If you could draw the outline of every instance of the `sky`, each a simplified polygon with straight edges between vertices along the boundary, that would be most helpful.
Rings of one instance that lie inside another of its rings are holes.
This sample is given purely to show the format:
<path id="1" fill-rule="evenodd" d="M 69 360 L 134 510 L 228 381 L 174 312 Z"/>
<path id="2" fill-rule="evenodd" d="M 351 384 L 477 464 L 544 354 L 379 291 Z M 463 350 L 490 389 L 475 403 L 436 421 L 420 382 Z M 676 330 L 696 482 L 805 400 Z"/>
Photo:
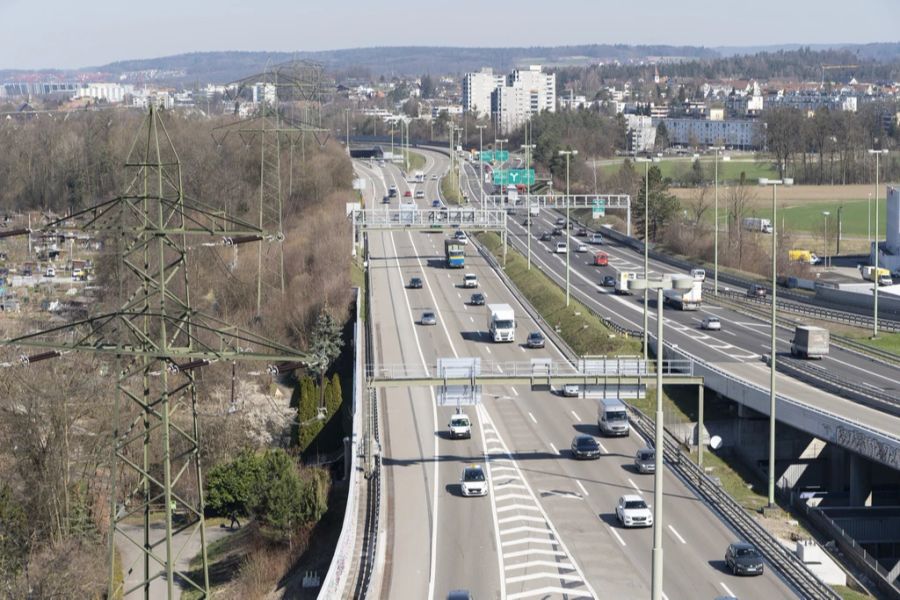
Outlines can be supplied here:
<path id="1" fill-rule="evenodd" d="M 796 43 L 859 43 L 900 41 L 900 0 L 752 0 L 745 2 L 698 0 L 641 0 L 635 3 L 618 0 L 439 0 L 155 0 L 151 2 L 112 0 L 0 0 L 0 68 L 77 68 L 101 65 L 118 60 L 156 57 L 198 51 L 235 50 L 307 51 L 378 46 L 541 46 L 601 43 L 724 46 L 749 46 Z"/>

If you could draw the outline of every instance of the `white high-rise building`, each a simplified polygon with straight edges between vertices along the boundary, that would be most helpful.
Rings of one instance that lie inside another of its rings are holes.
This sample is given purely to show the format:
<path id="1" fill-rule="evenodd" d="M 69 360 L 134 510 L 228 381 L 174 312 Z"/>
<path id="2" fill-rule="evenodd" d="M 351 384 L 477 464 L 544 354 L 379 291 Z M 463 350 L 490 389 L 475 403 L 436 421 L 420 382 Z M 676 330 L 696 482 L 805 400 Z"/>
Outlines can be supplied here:
<path id="1" fill-rule="evenodd" d="M 540 65 L 531 65 L 527 70 L 517 69 L 513 71 L 508 80 L 508 85 L 514 86 L 520 83 L 529 95 L 531 115 L 546 110 L 554 113 L 556 107 L 556 77 L 554 73 L 544 73 Z"/>
<path id="2" fill-rule="evenodd" d="M 519 127 L 530 119 L 532 115 L 545 111 L 556 112 L 556 81 L 555 74 L 543 73 L 540 66 L 534 65 L 525 70 L 514 70 L 507 80 L 506 85 L 496 88 L 492 94 L 491 115 L 499 132 L 507 133 Z"/>
<path id="3" fill-rule="evenodd" d="M 505 82 L 505 76 L 493 73 L 491 68 L 486 67 L 477 72 L 467 73 L 463 79 L 463 110 L 467 113 L 475 113 L 477 117 L 486 117 L 490 115 L 491 107 L 491 93 L 499 86 L 503 86 Z"/>

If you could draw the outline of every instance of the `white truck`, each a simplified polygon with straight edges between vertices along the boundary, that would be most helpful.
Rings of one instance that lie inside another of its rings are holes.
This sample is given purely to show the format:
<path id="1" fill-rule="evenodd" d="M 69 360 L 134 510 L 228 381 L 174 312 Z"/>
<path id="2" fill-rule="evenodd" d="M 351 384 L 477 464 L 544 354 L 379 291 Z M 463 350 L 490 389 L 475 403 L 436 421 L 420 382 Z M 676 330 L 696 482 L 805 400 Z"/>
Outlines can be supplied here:
<path id="1" fill-rule="evenodd" d="M 771 222 L 769 219 L 761 218 L 744 218 L 742 221 L 742 226 L 743 230 L 773 234 L 773 227 Z"/>
<path id="2" fill-rule="evenodd" d="M 829 351 L 830 334 L 829 330 L 823 328 L 811 326 L 796 326 L 794 337 L 791 341 L 790 351 L 793 356 L 811 359 L 820 359 L 827 355 Z"/>
<path id="3" fill-rule="evenodd" d="M 493 342 L 515 342 L 515 330 L 516 326 L 514 310 L 509 304 L 490 304 L 487 306 L 488 312 L 488 321 L 487 323 L 489 335 Z"/>
<path id="4" fill-rule="evenodd" d="M 684 291 L 673 289 L 663 290 L 664 302 L 680 310 L 698 310 L 702 302 L 702 289 L 703 281 L 699 280 L 692 276 L 679 274 L 674 274 L 672 277 L 673 281 L 681 279 L 689 280 L 691 283 L 691 288 Z"/>
<path id="5" fill-rule="evenodd" d="M 616 294 L 630 294 L 628 282 L 636 278 L 636 274 L 633 272 L 618 271 L 616 274 L 616 281 L 614 290 Z"/>
<path id="6" fill-rule="evenodd" d="M 869 265 L 859 267 L 861 272 L 862 278 L 868 281 L 874 281 L 877 273 L 878 284 L 882 286 L 888 285 L 892 285 L 893 281 L 890 275 L 890 271 L 888 269 L 879 267 L 879 268 Z"/>

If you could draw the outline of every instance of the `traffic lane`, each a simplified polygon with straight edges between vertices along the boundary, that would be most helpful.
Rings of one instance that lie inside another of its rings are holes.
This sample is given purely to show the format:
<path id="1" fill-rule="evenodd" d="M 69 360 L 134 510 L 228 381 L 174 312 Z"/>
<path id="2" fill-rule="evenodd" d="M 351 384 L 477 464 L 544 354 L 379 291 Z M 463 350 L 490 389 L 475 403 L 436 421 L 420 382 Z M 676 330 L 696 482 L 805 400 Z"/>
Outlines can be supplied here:
<path id="1" fill-rule="evenodd" d="M 428 597 L 435 528 L 435 489 L 436 475 L 434 427 L 435 420 L 433 400 L 429 390 L 421 388 L 382 389 L 380 394 L 384 427 L 383 462 L 387 492 L 386 497 L 385 525 L 387 550 L 383 588 L 388 597 Z M 416 335 L 409 317 L 409 306 L 404 291 L 396 286 L 397 274 L 392 268 L 371 273 L 373 323 L 375 331 L 376 355 L 382 364 L 397 362 L 405 364 L 421 363 L 422 357 L 417 345 L 405 343 Z M 370 246 L 384 247 L 390 234 L 370 234 Z"/>

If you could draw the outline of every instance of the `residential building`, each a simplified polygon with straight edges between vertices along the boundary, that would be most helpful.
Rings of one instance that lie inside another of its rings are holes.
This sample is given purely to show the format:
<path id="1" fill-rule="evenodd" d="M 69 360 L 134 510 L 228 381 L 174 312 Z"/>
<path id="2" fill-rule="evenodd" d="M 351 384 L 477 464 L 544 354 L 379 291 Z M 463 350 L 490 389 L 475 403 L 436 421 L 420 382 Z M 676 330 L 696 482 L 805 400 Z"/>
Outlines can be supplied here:
<path id="1" fill-rule="evenodd" d="M 628 149 L 635 154 L 649 152 L 653 150 L 655 145 L 656 132 L 656 128 L 651 117 L 642 115 L 626 114 L 625 117 L 628 139 Z"/>
<path id="2" fill-rule="evenodd" d="M 556 112 L 556 76 L 552 73 L 544 73 L 540 65 L 533 65 L 526 69 L 517 69 L 510 74 L 505 85 L 495 88 L 491 96 L 491 115 L 497 129 L 503 133 L 508 133 L 528 121 L 532 115 L 545 111 Z"/>
<path id="3" fill-rule="evenodd" d="M 571 89 L 567 95 L 560 97 L 559 102 L 561 110 L 575 110 L 581 108 L 588 108 L 588 103 L 586 97 L 583 95 L 575 95 Z"/>
<path id="4" fill-rule="evenodd" d="M 112 103 L 124 103 L 126 96 L 134 93 L 134 86 L 131 84 L 107 83 L 89 83 L 81 86 L 79 90 L 72 97 L 77 98 L 87 97 Z"/>
<path id="5" fill-rule="evenodd" d="M 486 67 L 477 72 L 465 74 L 462 87 L 463 91 L 463 99 L 462 103 L 463 109 L 466 113 L 474 113 L 478 117 L 489 117 L 491 110 L 491 94 L 496 88 L 505 85 L 505 76 L 498 74 L 494 74 L 491 68 Z"/>
<path id="6" fill-rule="evenodd" d="M 667 118 L 663 119 L 653 119 L 654 126 L 658 126 L 659 122 L 665 123 L 669 143 L 673 145 L 691 147 L 724 146 L 731 149 L 750 150 L 760 149 L 764 136 L 760 135 L 761 124 L 756 120 L 741 119 L 727 120 L 716 120 L 685 118 Z"/>

